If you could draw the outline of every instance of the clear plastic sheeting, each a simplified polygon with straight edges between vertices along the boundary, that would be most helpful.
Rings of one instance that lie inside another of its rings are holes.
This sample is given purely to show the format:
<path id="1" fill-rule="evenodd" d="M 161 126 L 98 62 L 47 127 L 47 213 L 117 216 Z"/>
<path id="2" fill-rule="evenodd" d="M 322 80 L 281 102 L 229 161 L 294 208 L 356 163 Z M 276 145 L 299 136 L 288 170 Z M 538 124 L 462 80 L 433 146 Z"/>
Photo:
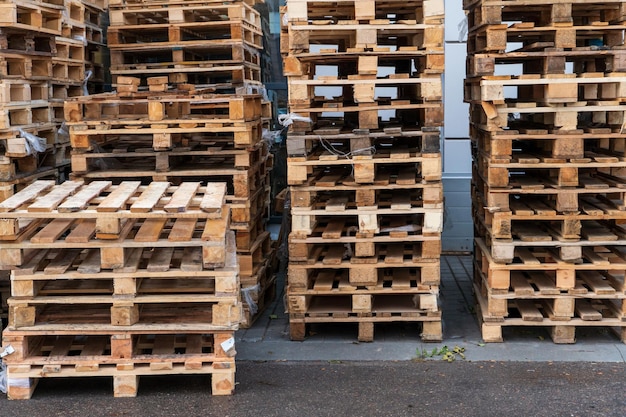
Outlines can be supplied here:
<path id="1" fill-rule="evenodd" d="M 89 70 L 85 72 L 85 77 L 83 81 L 82 82 L 82 87 L 84 97 L 89 95 L 88 86 L 88 82 L 93 76 L 93 71 Z"/>
<path id="2" fill-rule="evenodd" d="M 26 139 L 25 146 L 27 155 L 34 155 L 38 153 L 44 152 L 46 149 L 46 139 L 37 136 L 31 133 L 25 131 L 21 129 L 18 129 L 20 136 Z"/>
<path id="3" fill-rule="evenodd" d="M 6 394 L 7 392 L 7 369 L 5 364 L 1 362 L 0 363 L 0 390 L 1 392 Z"/>
<path id="4" fill-rule="evenodd" d="M 241 294 L 248 306 L 250 311 L 251 315 L 255 315 L 258 311 L 258 307 L 257 303 L 253 299 L 253 294 L 257 294 L 257 297 L 260 290 L 260 285 L 256 283 L 256 285 L 244 288 L 241 289 Z"/>

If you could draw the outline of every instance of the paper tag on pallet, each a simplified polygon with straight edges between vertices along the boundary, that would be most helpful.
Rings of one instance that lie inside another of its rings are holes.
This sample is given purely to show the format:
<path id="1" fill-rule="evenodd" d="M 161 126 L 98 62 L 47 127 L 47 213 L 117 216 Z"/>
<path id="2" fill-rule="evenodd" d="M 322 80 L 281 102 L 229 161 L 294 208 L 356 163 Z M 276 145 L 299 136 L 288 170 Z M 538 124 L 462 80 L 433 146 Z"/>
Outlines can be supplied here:
<path id="1" fill-rule="evenodd" d="M 235 341 L 234 337 L 231 337 L 220 344 L 221 348 L 223 349 L 227 356 L 232 357 L 236 355 L 235 345 Z"/>

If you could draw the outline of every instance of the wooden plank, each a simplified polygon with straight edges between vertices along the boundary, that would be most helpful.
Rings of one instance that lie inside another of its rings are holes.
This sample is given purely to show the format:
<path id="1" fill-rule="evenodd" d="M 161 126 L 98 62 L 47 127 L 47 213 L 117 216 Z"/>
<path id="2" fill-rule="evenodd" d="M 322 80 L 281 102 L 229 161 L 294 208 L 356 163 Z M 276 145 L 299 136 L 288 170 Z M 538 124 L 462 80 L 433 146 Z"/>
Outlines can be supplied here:
<path id="1" fill-rule="evenodd" d="M 99 212 L 115 212 L 125 207 L 127 200 L 134 195 L 137 190 L 141 185 L 141 181 L 124 181 L 113 190 L 98 206 L 96 210 Z"/>
<path id="2" fill-rule="evenodd" d="M 167 222 L 167 219 L 157 218 L 152 218 L 148 219 L 145 219 L 143 223 L 134 238 L 134 241 L 139 242 L 156 242 L 159 238 L 164 227 Z"/>
<path id="3" fill-rule="evenodd" d="M 0 204 L 0 212 L 10 212 L 35 199 L 40 194 L 55 186 L 55 180 L 38 180 L 7 199 Z"/>
<path id="4" fill-rule="evenodd" d="M 101 266 L 100 251 L 97 249 L 91 249 L 85 258 L 78 267 L 77 270 L 79 273 L 88 274 L 95 274 L 101 272 Z"/>
<path id="5" fill-rule="evenodd" d="M 602 314 L 598 310 L 594 309 L 590 302 L 586 300 L 582 299 L 576 300 L 575 311 L 578 317 L 585 321 L 598 321 L 602 320 Z"/>
<path id="6" fill-rule="evenodd" d="M 393 264 L 402 263 L 404 258 L 404 246 L 400 244 L 398 245 L 387 245 L 386 256 L 385 254 L 384 263 L 387 264 Z"/>
<path id="7" fill-rule="evenodd" d="M 540 322 L 543 321 L 543 315 L 535 305 L 535 303 L 531 300 L 515 300 L 515 303 L 519 311 L 523 321 L 536 321 Z"/>
<path id="8" fill-rule="evenodd" d="M 74 221 L 74 219 L 54 219 L 35 235 L 31 239 L 31 243 L 54 243 L 71 225 Z"/>
<path id="9" fill-rule="evenodd" d="M 94 237 L 96 230 L 96 219 L 80 219 L 79 222 L 65 239 L 66 242 L 71 243 L 87 243 Z"/>
<path id="10" fill-rule="evenodd" d="M 190 241 L 192 237 L 196 227 L 197 219 L 191 218 L 178 218 L 175 222 L 172 228 L 168 237 L 168 240 L 172 242 L 183 242 Z"/>
<path id="11" fill-rule="evenodd" d="M 186 247 L 183 251 L 183 255 L 180 267 L 181 271 L 199 271 L 203 269 L 202 249 L 198 247 Z"/>
<path id="12" fill-rule="evenodd" d="M 84 183 L 81 181 L 67 181 L 62 184 L 53 188 L 49 193 L 36 199 L 33 203 L 29 205 L 27 211 L 30 212 L 49 212 L 57 208 L 60 203 L 70 195 L 79 187 Z"/>
<path id="13" fill-rule="evenodd" d="M 325 265 L 334 265 L 341 264 L 346 248 L 342 245 L 331 245 L 321 262 Z"/>
<path id="14" fill-rule="evenodd" d="M 178 213 L 186 211 L 197 191 L 200 186 L 200 182 L 186 182 L 179 185 L 177 189 L 172 196 L 169 202 L 164 207 L 164 211 L 169 212 Z"/>
<path id="15" fill-rule="evenodd" d="M 225 202 L 226 190 L 226 183 L 208 183 L 206 189 L 206 190 L 200 205 L 200 209 L 206 212 L 220 212 Z"/>
<path id="16" fill-rule="evenodd" d="M 150 272 L 167 272 L 170 268 L 171 262 L 175 247 L 170 247 L 168 248 L 155 248 L 153 253 L 148 264 L 147 269 Z"/>
<path id="17" fill-rule="evenodd" d="M 322 234 L 322 239 L 337 239 L 341 238 L 342 233 L 344 229 L 345 219 L 339 218 L 333 218 L 326 226 Z"/>
<path id="18" fill-rule="evenodd" d="M 152 211 L 166 192 L 170 185 L 170 182 L 156 182 L 156 181 L 149 184 L 148 186 L 131 206 L 130 211 L 134 213 L 146 213 Z"/>
<path id="19" fill-rule="evenodd" d="M 516 296 L 529 296 L 534 294 L 534 288 L 530 284 L 525 276 L 521 272 L 517 271 L 512 271 L 510 279 L 510 285 L 513 291 Z"/>
<path id="20" fill-rule="evenodd" d="M 62 274 L 66 272 L 68 268 L 72 265 L 75 260 L 80 254 L 81 250 L 79 249 L 71 249 L 69 250 L 64 250 L 53 260 L 44 268 L 44 273 L 49 275 L 52 274 Z"/>
<path id="21" fill-rule="evenodd" d="M 86 208 L 90 201 L 112 185 L 112 181 L 94 181 L 83 188 L 73 196 L 65 200 L 58 208 L 58 212 L 74 212 L 82 210 Z"/>

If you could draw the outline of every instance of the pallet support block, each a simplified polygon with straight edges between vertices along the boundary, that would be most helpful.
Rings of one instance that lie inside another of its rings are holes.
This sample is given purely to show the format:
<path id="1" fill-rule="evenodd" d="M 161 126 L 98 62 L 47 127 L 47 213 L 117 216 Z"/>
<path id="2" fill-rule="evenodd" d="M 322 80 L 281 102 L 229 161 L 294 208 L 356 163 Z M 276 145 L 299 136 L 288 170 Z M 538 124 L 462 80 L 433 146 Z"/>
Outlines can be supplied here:
<path id="1" fill-rule="evenodd" d="M 358 342 L 374 342 L 374 322 L 358 322 Z"/>
<path id="2" fill-rule="evenodd" d="M 422 341 L 427 342 L 439 342 L 443 340 L 442 325 L 441 319 L 434 321 L 426 321 L 422 322 L 422 330 L 421 337 Z"/>
<path id="3" fill-rule="evenodd" d="M 114 397 L 118 398 L 131 397 L 135 397 L 137 396 L 139 381 L 139 375 L 115 375 L 113 378 Z"/>

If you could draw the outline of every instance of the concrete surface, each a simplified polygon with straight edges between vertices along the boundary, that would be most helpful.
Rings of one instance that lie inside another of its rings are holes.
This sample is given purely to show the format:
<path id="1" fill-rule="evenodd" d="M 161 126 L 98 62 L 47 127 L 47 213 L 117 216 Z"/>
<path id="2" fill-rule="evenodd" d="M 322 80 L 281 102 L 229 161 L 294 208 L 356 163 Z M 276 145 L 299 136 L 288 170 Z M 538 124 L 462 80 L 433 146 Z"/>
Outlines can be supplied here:
<path id="1" fill-rule="evenodd" d="M 31 401 L 10 401 L 0 397 L 0 409 L 3 416 L 111 416 L 182 416 L 257 417 L 290 416 L 304 417 L 315 416 L 405 416 L 436 417 L 567 416 L 626 416 L 626 383 L 623 364 L 496 362 L 464 362 L 458 360 L 454 363 L 430 362 L 268 362 L 241 361 L 237 366 L 238 385 L 234 395 L 226 397 L 212 397 L 209 392 L 210 380 L 207 376 L 181 376 L 141 378 L 138 397 L 134 398 L 112 398 L 111 378 L 69 379 L 49 379 L 41 381 Z"/>
<path id="2" fill-rule="evenodd" d="M 303 342 L 290 342 L 288 319 L 282 300 L 283 295 L 280 291 L 277 299 L 259 318 L 250 329 L 240 330 L 237 335 L 237 360 L 277 360 L 300 361 L 331 360 L 354 361 L 407 360 L 415 359 L 420 351 L 447 346 L 451 348 L 457 345 L 465 348 L 466 359 L 474 361 L 540 361 L 626 362 L 626 347 L 608 328 L 581 328 L 576 331 L 577 343 L 572 345 L 554 344 L 545 328 L 519 328 L 503 327 L 504 343 L 482 343 L 481 333 L 475 316 L 471 277 L 472 271 L 472 256 L 442 256 L 440 297 L 442 305 L 444 333 L 444 340 L 440 343 L 423 343 L 419 336 L 419 326 L 415 324 L 395 324 L 375 327 L 373 343 L 357 343 L 357 325 L 316 325 L 312 327 L 312 334 Z"/>

